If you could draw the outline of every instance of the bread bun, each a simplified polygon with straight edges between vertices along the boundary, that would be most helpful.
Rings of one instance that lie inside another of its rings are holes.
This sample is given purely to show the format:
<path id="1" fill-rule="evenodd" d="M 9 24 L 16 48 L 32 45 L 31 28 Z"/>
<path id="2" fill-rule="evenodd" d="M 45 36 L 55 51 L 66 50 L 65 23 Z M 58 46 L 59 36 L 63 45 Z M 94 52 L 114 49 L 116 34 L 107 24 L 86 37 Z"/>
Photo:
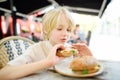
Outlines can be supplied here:
<path id="1" fill-rule="evenodd" d="M 70 68 L 75 72 L 78 72 L 82 74 L 94 73 L 94 72 L 98 71 L 99 67 L 98 65 L 98 61 L 92 56 L 81 56 L 83 57 L 78 57 L 74 58 L 70 64 Z"/>
<path id="2" fill-rule="evenodd" d="M 66 48 L 62 50 L 60 49 L 59 48 L 56 54 L 57 56 L 62 57 L 69 57 L 73 55 L 78 53 L 79 52 L 75 49 L 71 48 Z"/>

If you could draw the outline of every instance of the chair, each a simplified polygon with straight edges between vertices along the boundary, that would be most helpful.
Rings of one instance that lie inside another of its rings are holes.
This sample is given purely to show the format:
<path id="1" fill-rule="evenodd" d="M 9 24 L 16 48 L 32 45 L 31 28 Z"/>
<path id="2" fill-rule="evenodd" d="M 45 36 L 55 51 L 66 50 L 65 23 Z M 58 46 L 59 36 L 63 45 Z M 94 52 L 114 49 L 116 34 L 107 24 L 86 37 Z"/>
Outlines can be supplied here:
<path id="1" fill-rule="evenodd" d="M 7 63 L 8 62 L 12 60 L 22 54 L 23 54 L 26 49 L 31 45 L 35 43 L 36 42 L 34 42 L 31 40 L 24 37 L 18 36 L 9 36 L 11 37 L 7 37 L 0 40 L 0 69 L 4 67 Z"/>
<path id="2" fill-rule="evenodd" d="M 89 30 L 86 38 L 87 42 L 88 47 L 90 42 L 92 32 Z"/>

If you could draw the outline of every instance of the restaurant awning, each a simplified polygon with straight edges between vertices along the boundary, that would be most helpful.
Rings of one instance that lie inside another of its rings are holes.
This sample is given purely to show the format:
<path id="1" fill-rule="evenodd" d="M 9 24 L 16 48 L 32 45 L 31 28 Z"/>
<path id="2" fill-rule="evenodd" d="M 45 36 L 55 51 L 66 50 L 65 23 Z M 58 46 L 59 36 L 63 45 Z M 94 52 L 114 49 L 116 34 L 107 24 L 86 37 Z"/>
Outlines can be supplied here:
<path id="1" fill-rule="evenodd" d="M 43 10 L 52 6 L 56 7 L 59 6 L 64 6 L 71 10 L 75 12 L 80 13 L 95 15 L 101 17 L 104 10 L 108 4 L 111 0 L 0 0 L 0 15 L 2 15 L 6 12 L 10 13 L 14 6 L 14 8 L 16 8 L 18 14 L 17 15 L 21 16 L 25 15 L 24 16 L 29 14 L 33 14 L 40 11 L 44 11 Z"/>

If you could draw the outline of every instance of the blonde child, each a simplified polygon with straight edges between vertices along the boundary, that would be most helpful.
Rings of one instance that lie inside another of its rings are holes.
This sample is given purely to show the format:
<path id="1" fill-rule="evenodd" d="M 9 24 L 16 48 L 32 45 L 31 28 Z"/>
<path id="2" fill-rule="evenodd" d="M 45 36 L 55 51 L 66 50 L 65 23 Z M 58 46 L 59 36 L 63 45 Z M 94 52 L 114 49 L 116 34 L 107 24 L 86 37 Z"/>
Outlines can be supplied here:
<path id="1" fill-rule="evenodd" d="M 44 41 L 39 41 L 41 42 L 36 43 L 28 48 L 24 54 L 9 62 L 8 62 L 7 66 L 0 70 L 0 80 L 7 80 L 20 78 L 37 72 L 40 71 L 42 71 L 52 67 L 63 58 L 56 56 L 56 52 L 58 48 L 60 48 L 64 49 L 64 44 L 69 40 L 73 26 L 74 26 L 74 24 L 70 15 L 70 12 L 66 9 L 62 7 L 60 7 L 55 9 L 54 9 L 45 14 L 42 19 L 43 31 Z M 78 48 L 80 47 L 78 44 L 76 47 L 78 46 Z"/>

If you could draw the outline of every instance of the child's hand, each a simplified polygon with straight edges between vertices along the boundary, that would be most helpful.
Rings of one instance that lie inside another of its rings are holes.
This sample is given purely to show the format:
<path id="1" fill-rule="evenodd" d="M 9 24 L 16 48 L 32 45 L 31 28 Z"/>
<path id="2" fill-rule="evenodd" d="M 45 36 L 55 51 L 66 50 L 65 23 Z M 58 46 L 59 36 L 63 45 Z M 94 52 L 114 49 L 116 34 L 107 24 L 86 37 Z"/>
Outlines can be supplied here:
<path id="1" fill-rule="evenodd" d="M 92 53 L 88 47 L 85 43 L 78 43 L 76 44 L 72 44 L 73 47 L 77 49 L 79 53 L 78 54 L 79 56 L 83 56 L 87 55 L 92 56 Z"/>
<path id="2" fill-rule="evenodd" d="M 47 57 L 47 60 L 51 62 L 52 66 L 53 66 L 60 60 L 64 58 L 56 56 L 56 53 L 59 48 L 64 49 L 64 45 L 62 44 L 58 44 L 54 46 L 49 53 Z"/>

